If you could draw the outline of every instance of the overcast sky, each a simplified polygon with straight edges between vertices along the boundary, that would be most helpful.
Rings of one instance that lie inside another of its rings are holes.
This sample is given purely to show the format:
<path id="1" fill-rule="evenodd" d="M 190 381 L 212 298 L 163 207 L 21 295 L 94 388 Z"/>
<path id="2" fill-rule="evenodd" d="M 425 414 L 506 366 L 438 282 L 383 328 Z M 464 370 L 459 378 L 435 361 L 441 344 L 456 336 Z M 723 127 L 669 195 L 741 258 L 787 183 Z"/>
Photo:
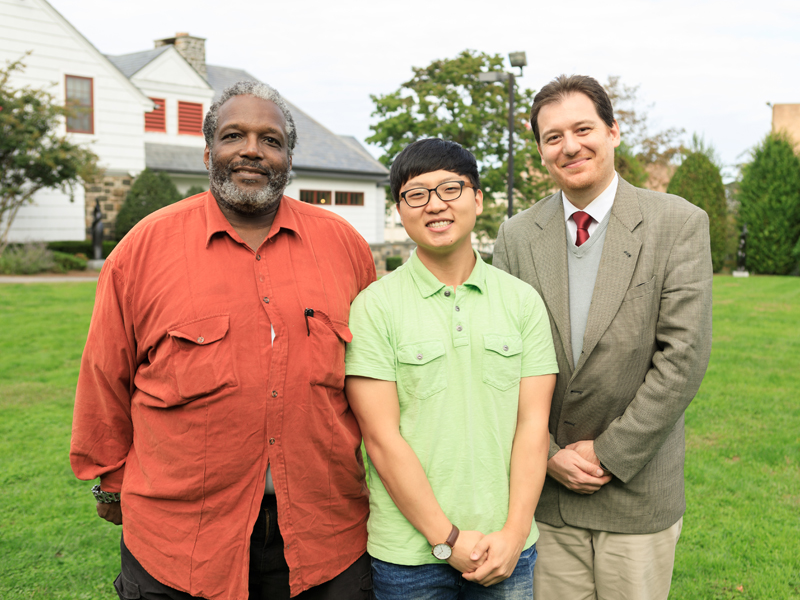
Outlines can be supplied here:
<path id="1" fill-rule="evenodd" d="M 411 77 L 411 66 L 427 66 L 432 60 L 454 57 L 466 48 L 507 56 L 509 51 L 526 51 L 529 64 L 518 84 L 536 90 L 559 73 L 589 74 L 604 82 L 609 75 L 618 75 L 625 84 L 638 85 L 643 107 L 650 104 L 651 130 L 677 126 L 704 136 L 716 149 L 723 162 L 730 165 L 745 161 L 749 150 L 771 129 L 771 110 L 765 103 L 800 103 L 800 3 L 796 0 L 671 0 L 578 0 L 559 2 L 406 0 L 402 1 L 305 0 L 228 3 L 201 0 L 50 0 L 51 4 L 104 54 L 122 54 L 152 48 L 154 39 L 170 37 L 179 31 L 206 38 L 207 63 L 242 68 L 278 89 L 287 98 L 335 133 L 354 135 L 362 141 L 371 134 L 373 104 L 369 95 L 390 93 Z"/>

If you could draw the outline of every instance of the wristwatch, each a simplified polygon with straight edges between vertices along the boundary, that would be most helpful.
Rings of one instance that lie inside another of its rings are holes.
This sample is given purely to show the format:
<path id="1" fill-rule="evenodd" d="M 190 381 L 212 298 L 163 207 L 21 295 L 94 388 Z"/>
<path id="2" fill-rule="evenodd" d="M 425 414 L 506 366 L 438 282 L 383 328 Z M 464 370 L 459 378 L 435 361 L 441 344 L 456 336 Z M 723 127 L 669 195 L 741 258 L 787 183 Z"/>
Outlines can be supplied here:
<path id="1" fill-rule="evenodd" d="M 440 543 L 433 546 L 432 553 L 437 559 L 446 560 L 452 555 L 452 550 L 460 533 L 458 528 L 453 524 L 451 531 L 448 537 L 444 543 Z"/>
<path id="2" fill-rule="evenodd" d="M 94 486 L 93 486 L 91 490 L 97 502 L 100 503 L 108 504 L 120 501 L 120 493 L 114 493 L 102 491 L 99 484 Z"/>

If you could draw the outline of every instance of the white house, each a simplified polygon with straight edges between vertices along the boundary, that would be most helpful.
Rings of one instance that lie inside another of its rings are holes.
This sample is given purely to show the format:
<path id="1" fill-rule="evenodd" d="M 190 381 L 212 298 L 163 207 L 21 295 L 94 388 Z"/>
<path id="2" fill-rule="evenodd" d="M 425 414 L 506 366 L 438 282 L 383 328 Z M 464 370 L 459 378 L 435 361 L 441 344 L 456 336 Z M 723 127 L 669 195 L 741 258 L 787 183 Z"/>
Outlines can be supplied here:
<path id="1" fill-rule="evenodd" d="M 201 120 L 211 102 L 220 96 L 224 89 L 241 80 L 258 81 L 254 76 L 241 69 L 205 64 L 205 39 L 178 32 L 175 37 L 156 41 L 153 49 L 125 55 L 107 57 L 159 108 L 146 116 L 145 149 L 146 165 L 152 169 L 168 172 L 183 193 L 192 185 L 208 186 L 208 178 L 202 159 L 204 141 L 200 132 Z M 375 244 L 384 242 L 384 186 L 388 177 L 388 170 L 372 157 L 354 137 L 336 135 L 287 100 L 294 118 L 299 141 L 294 151 L 292 176 L 286 192 L 289 196 L 324 207 L 339 214 L 352 223 L 368 242 Z"/>
<path id="2" fill-rule="evenodd" d="M 14 81 L 39 87 L 48 87 L 57 98 L 84 106 L 83 122 L 70 122 L 67 127 L 72 140 L 89 144 L 106 170 L 104 180 L 91 186 L 72 203 L 62 193 L 49 191 L 36 196 L 34 205 L 21 209 L 10 235 L 11 241 L 85 239 L 94 204 L 98 202 L 110 226 L 133 179 L 145 166 L 168 173 L 182 193 L 193 185 L 208 186 L 208 178 L 202 159 L 205 144 L 201 131 L 202 120 L 211 103 L 227 87 L 240 80 L 257 80 L 244 70 L 205 64 L 205 39 L 178 33 L 175 37 L 156 41 L 153 49 L 119 56 L 104 56 L 44 0 L 0 0 L 0 61 L 14 60 L 31 50 L 25 73 Z M 370 244 L 384 242 L 384 187 L 389 173 L 354 137 L 336 135 L 290 103 L 298 134 L 291 180 L 286 192 L 289 196 L 325 207 L 349 220 Z"/>
<path id="3" fill-rule="evenodd" d="M 152 102 L 66 20 L 44 0 L 0 0 L 0 63 L 15 61 L 30 53 L 24 60 L 25 70 L 14 74 L 11 80 L 14 85 L 28 85 L 49 91 L 60 103 L 69 102 L 82 108 L 80 115 L 63 125 L 74 142 L 88 145 L 99 157 L 108 177 L 129 178 L 144 169 L 144 113 L 152 109 Z M 84 240 L 86 235 L 84 190 L 76 190 L 74 201 L 58 190 L 44 190 L 35 196 L 35 203 L 21 208 L 9 236 L 10 241 Z"/>

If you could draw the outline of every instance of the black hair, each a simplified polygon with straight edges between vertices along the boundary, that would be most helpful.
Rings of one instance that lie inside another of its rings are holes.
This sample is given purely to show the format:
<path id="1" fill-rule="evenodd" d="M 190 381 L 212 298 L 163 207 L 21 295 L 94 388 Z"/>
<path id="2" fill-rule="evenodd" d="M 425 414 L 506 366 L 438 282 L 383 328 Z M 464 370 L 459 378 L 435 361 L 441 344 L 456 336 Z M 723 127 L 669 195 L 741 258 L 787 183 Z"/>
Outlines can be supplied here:
<path id="1" fill-rule="evenodd" d="M 392 196 L 396 204 L 400 202 L 400 188 L 411 179 L 425 173 L 441 170 L 451 171 L 467 178 L 476 190 L 480 189 L 480 180 L 477 163 L 475 157 L 456 142 L 435 138 L 428 138 L 411 143 L 397 155 L 391 167 L 390 174 L 390 184 Z"/>

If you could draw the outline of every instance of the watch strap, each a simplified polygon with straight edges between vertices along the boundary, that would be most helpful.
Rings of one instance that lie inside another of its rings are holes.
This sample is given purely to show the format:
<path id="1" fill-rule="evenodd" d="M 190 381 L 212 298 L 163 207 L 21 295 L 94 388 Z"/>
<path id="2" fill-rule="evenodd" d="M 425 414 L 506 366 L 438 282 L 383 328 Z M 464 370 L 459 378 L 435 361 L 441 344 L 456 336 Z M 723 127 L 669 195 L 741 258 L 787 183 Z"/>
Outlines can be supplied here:
<path id="1" fill-rule="evenodd" d="M 91 490 L 97 502 L 100 503 L 108 504 L 120 501 L 120 493 L 104 492 L 106 491 L 101 490 L 99 483 L 98 485 L 93 486 Z"/>
<path id="2" fill-rule="evenodd" d="M 456 542 L 460 532 L 456 525 L 453 524 L 451 531 L 448 537 L 445 542 L 450 548 L 454 548 Z"/>

